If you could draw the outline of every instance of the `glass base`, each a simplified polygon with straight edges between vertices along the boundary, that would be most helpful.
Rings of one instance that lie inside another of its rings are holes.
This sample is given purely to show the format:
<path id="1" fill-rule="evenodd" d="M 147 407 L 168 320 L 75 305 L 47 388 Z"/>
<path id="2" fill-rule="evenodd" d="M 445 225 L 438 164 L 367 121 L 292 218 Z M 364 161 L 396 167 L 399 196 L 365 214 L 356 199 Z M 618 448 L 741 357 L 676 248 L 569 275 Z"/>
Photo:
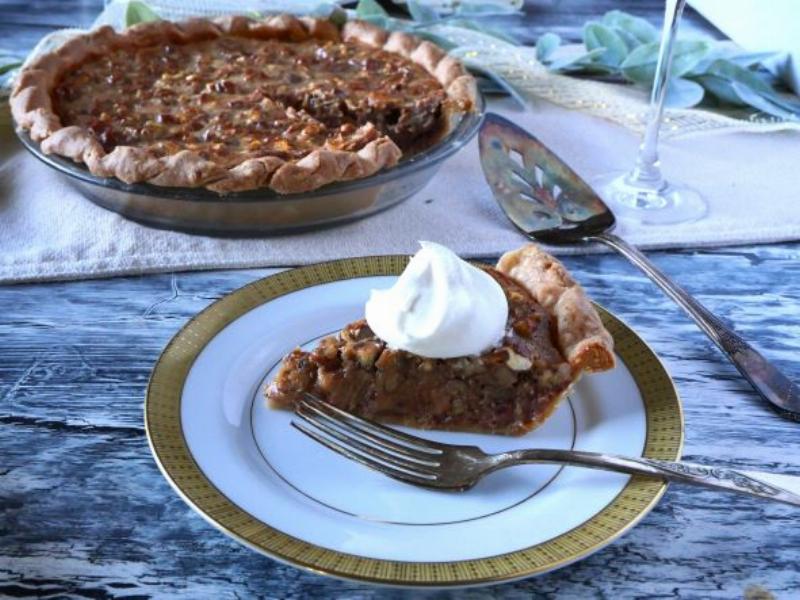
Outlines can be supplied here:
<path id="1" fill-rule="evenodd" d="M 664 183 L 659 189 L 630 182 L 630 172 L 618 172 L 604 175 L 591 180 L 591 185 L 608 205 L 618 219 L 648 225 L 663 225 L 690 222 L 703 218 L 707 212 L 707 205 L 700 193 L 689 187 L 680 183 Z"/>

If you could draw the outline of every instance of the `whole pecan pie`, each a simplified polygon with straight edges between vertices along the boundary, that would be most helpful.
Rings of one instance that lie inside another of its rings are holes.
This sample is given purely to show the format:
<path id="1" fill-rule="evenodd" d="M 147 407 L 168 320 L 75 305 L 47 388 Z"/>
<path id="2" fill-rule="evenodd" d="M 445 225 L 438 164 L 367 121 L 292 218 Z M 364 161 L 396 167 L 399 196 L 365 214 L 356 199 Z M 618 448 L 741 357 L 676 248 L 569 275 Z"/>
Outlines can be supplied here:
<path id="1" fill-rule="evenodd" d="M 283 15 L 257 20 L 239 16 L 212 20 L 196 19 L 178 23 L 160 21 L 136 25 L 119 34 L 107 26 L 72 39 L 53 52 L 43 55 L 24 68 L 10 97 L 12 113 L 19 127 L 28 131 L 44 152 L 61 155 L 85 164 L 94 175 L 166 186 L 205 187 L 221 193 L 268 187 L 280 193 L 307 191 L 332 182 L 365 177 L 437 142 L 449 129 L 456 116 L 475 109 L 476 83 L 460 63 L 433 44 L 402 32 L 391 33 L 362 21 L 350 21 L 340 27 L 327 20 Z"/>
<path id="2" fill-rule="evenodd" d="M 289 408 L 307 391 L 338 407 L 371 419 L 416 427 L 520 435 L 543 423 L 582 373 L 607 370 L 614 366 L 613 341 L 581 286 L 574 281 L 560 262 L 533 244 L 503 255 L 496 268 L 484 268 L 500 284 L 508 300 L 509 310 L 505 336 L 498 345 L 479 355 L 435 360 L 392 348 L 374 334 L 363 319 L 347 325 L 337 336 L 327 337 L 310 353 L 297 348 L 286 357 L 274 381 L 266 389 L 268 404 L 277 408 Z"/>

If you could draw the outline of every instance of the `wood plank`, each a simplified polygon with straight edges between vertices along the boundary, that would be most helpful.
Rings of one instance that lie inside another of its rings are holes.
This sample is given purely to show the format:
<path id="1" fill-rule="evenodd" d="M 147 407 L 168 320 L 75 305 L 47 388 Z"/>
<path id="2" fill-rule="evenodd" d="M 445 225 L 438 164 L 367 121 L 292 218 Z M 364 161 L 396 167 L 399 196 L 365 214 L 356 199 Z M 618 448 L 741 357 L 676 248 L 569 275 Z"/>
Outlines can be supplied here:
<path id="1" fill-rule="evenodd" d="M 164 344 L 188 318 L 220 296 L 269 272 L 258 270 L 179 274 L 0 288 L 0 307 L 0 447 L 4 460 L 0 469 L 0 596 L 36 592 L 185 597 L 266 595 L 270 597 L 378 597 L 382 594 L 369 587 L 307 575 L 243 549 L 197 517 L 169 488 L 150 458 L 142 428 L 142 402 L 148 373 Z M 585 561 L 542 578 L 469 593 L 467 598 L 489 598 L 504 592 L 511 596 L 626 597 L 637 595 L 719 598 L 740 597 L 748 584 L 766 585 L 777 596 L 800 588 L 800 578 L 789 558 L 800 542 L 795 509 L 674 485 L 656 510 L 622 540 Z M 564 259 L 592 296 L 631 324 L 657 350 L 676 380 L 686 408 L 686 459 L 731 462 L 746 466 L 800 474 L 800 454 L 793 451 L 798 426 L 773 415 L 686 316 L 617 255 L 597 255 Z M 783 245 L 718 251 L 654 253 L 654 260 L 721 316 L 727 317 L 793 377 L 800 378 L 796 357 L 800 349 L 797 320 L 800 285 L 800 246 Z"/>

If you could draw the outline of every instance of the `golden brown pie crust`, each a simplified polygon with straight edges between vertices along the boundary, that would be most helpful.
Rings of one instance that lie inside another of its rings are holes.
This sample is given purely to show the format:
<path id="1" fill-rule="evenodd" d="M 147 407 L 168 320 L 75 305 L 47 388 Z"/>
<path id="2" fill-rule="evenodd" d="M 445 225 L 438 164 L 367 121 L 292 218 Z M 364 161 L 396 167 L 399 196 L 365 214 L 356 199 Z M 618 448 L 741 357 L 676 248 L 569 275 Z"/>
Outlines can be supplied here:
<path id="1" fill-rule="evenodd" d="M 555 258 L 533 243 L 519 249 L 508 252 L 501 257 L 496 268 L 525 286 L 536 300 L 551 314 L 555 321 L 557 342 L 563 355 L 576 370 L 592 372 L 608 370 L 614 367 L 613 339 L 604 326 L 582 287 L 572 278 L 564 266 Z"/>
<path id="2" fill-rule="evenodd" d="M 63 126 L 51 96 L 63 75 L 90 59 L 121 49 L 134 50 L 165 43 L 184 44 L 222 38 L 227 36 L 298 43 L 316 40 L 368 46 L 397 54 L 419 65 L 440 84 L 455 111 L 474 111 L 477 92 L 474 79 L 461 64 L 435 45 L 404 33 L 391 33 L 362 21 L 349 21 L 340 28 L 324 19 L 280 15 L 257 20 L 236 16 L 212 20 L 194 19 L 179 23 L 159 21 L 136 25 L 119 34 L 108 26 L 73 38 L 54 51 L 37 58 L 21 72 L 11 96 L 10 105 L 15 122 L 41 145 L 42 152 L 60 155 L 85 164 L 91 173 L 104 177 L 115 177 L 127 183 L 146 182 L 162 186 L 205 187 L 222 193 L 267 187 L 281 193 L 308 191 L 332 182 L 366 177 L 399 161 L 403 152 L 391 138 L 377 131 L 368 123 L 347 134 L 361 143 L 313 148 L 305 155 L 292 157 L 269 155 L 250 157 L 236 164 L 209 159 L 190 149 L 156 153 L 145 147 L 126 145 L 105 148 L 93 131 L 81 126 Z"/>

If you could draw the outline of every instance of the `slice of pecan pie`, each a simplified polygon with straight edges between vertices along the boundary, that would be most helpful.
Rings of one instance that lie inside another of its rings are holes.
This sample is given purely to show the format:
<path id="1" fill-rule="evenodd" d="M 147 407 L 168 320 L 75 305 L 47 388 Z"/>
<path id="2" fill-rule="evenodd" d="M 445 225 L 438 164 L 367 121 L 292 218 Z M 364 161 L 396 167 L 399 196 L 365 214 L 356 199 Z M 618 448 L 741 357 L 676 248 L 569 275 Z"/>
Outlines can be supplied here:
<path id="1" fill-rule="evenodd" d="M 281 193 L 308 191 L 329 183 L 368 176 L 438 141 L 458 115 L 475 109 L 476 84 L 460 63 L 431 43 L 401 32 L 391 33 L 362 21 L 350 21 L 340 27 L 327 20 L 283 15 L 257 20 L 239 16 L 212 20 L 196 19 L 178 23 L 159 21 L 137 25 L 119 34 L 108 26 L 71 39 L 55 51 L 42 55 L 22 70 L 11 96 L 12 113 L 19 127 L 28 132 L 46 154 L 56 154 L 84 163 L 94 175 L 165 186 L 204 187 L 223 193 L 266 187 Z"/>
<path id="2" fill-rule="evenodd" d="M 444 359 L 425 358 L 403 350 L 392 349 L 372 332 L 364 319 L 347 325 L 337 336 L 324 338 L 311 353 L 296 349 L 287 356 L 273 383 L 265 391 L 270 407 L 288 408 L 307 391 L 337 406 L 370 419 L 422 428 L 521 435 L 542 424 L 582 373 L 607 370 L 614 366 L 613 341 L 580 285 L 575 282 L 556 259 L 532 244 L 503 256 L 495 268 L 484 268 L 502 287 L 509 304 L 506 334 L 498 345 L 479 355 Z"/>

